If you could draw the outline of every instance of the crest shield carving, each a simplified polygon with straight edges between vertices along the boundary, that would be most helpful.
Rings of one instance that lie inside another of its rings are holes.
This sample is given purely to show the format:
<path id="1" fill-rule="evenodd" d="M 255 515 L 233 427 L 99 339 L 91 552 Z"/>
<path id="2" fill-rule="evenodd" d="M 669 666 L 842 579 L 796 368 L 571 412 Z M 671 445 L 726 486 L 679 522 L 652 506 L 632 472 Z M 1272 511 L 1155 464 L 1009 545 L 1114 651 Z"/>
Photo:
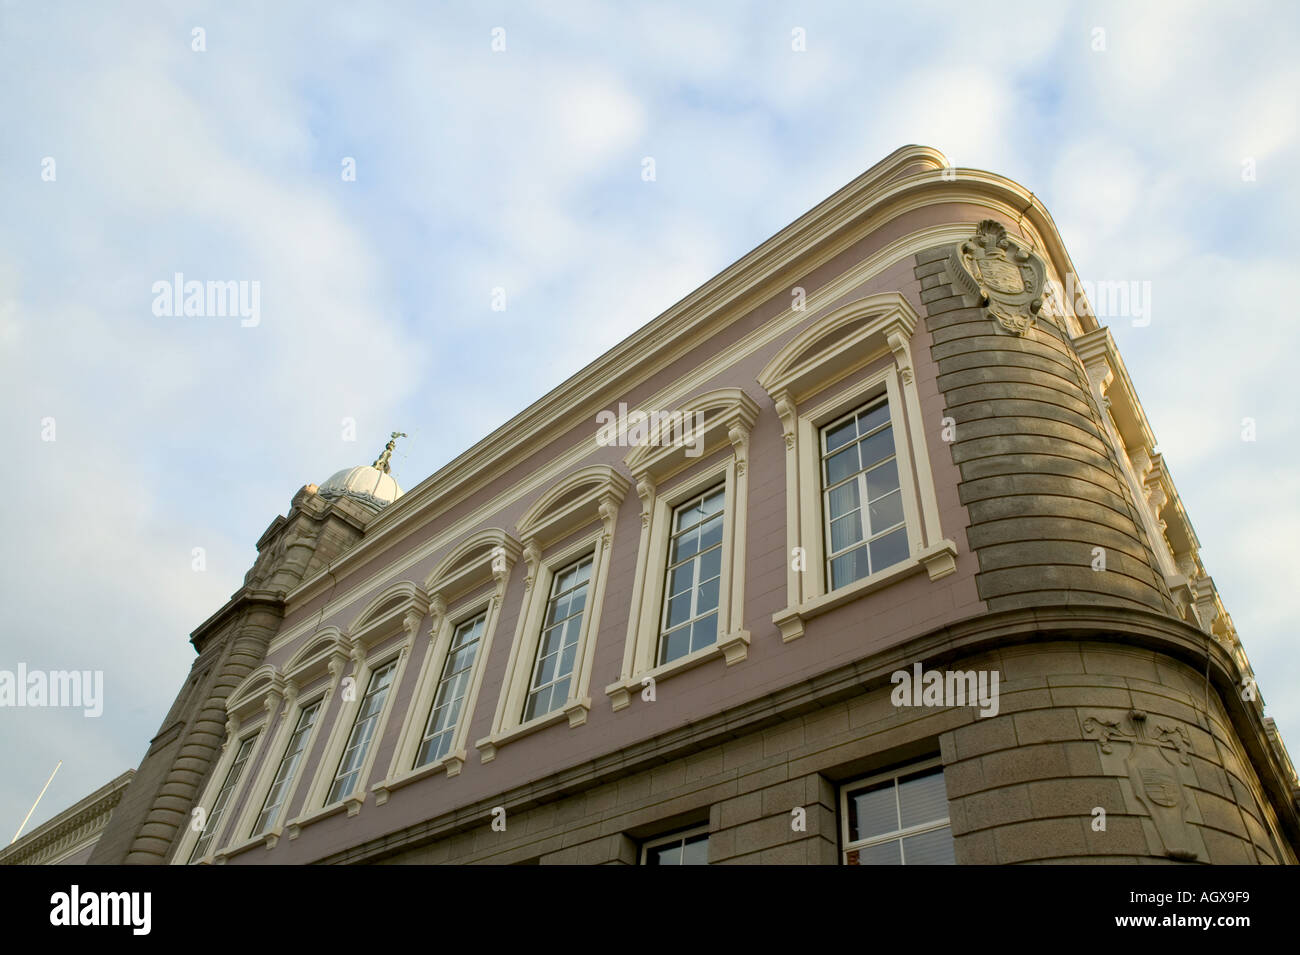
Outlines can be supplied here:
<path id="1" fill-rule="evenodd" d="M 1182 861 L 1194 861 L 1199 857 L 1187 821 L 1186 808 L 1191 802 L 1191 796 L 1180 777 L 1179 765 L 1188 766 L 1191 749 L 1189 734 L 1181 724 L 1148 726 L 1148 713 L 1138 710 L 1130 710 L 1127 727 L 1118 719 L 1109 719 L 1099 714 L 1087 716 L 1083 721 L 1084 736 L 1098 741 L 1104 764 L 1111 758 L 1111 771 L 1121 768 L 1128 777 L 1134 794 L 1153 822 L 1167 856 Z M 1128 744 L 1126 753 L 1115 753 L 1116 741 Z"/>
<path id="2" fill-rule="evenodd" d="M 973 237 L 951 249 L 948 264 L 955 287 L 967 294 L 977 297 L 988 313 L 1006 331 L 1019 335 L 1027 334 L 1042 306 L 1045 281 L 1045 268 L 1041 260 L 1008 236 L 1005 227 L 996 221 L 991 219 L 980 222 Z"/>

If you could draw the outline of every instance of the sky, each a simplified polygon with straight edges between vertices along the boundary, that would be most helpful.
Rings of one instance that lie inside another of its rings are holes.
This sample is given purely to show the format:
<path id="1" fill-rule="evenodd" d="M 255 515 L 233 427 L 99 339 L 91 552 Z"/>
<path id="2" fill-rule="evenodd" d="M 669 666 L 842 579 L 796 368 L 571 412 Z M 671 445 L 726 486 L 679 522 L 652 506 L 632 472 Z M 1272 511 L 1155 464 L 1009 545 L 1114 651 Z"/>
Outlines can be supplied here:
<path id="1" fill-rule="evenodd" d="M 1300 759 L 1300 667 L 1289 599 L 1300 590 L 1300 477 L 1293 387 L 1300 332 L 1289 314 L 1298 257 L 1297 7 L 1287 3 L 962 4 L 294 3 L 57 4 L 0 0 L 0 448 L 6 468 L 0 512 L 0 668 L 103 670 L 103 715 L 64 709 L 0 711 L 0 823 L 7 843 L 58 761 L 64 761 L 28 829 L 140 762 L 194 659 L 187 636 L 241 585 L 261 534 L 299 487 L 376 457 L 393 429 L 408 432 L 393 457 L 394 476 L 409 489 L 896 148 L 914 142 L 939 148 L 958 166 L 993 170 L 1032 189 L 1053 215 L 1081 278 L 1149 289 L 1150 320 L 1106 316 L 1201 543 L 1201 552 L 1255 667 L 1268 711 Z M 177 275 L 258 284 L 257 317 L 158 315 L 156 285 Z"/>

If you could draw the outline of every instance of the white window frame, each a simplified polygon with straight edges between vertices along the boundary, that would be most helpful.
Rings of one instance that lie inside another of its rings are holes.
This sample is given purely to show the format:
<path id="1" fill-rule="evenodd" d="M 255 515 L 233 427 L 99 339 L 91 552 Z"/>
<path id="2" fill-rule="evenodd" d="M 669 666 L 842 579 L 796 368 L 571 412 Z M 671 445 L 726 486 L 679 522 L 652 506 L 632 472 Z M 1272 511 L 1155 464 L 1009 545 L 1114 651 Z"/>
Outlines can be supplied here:
<path id="1" fill-rule="evenodd" d="M 897 799 L 897 779 L 939 766 L 942 775 L 942 758 L 936 757 L 897 767 L 888 771 L 842 783 L 840 787 L 840 830 L 841 834 L 840 865 L 847 865 L 848 853 L 875 845 L 945 828 L 951 829 L 951 816 L 903 829 L 856 841 L 850 841 L 848 800 L 851 791 L 858 790 L 888 780 L 893 780 L 895 794 Z"/>
<path id="2" fill-rule="evenodd" d="M 541 638 L 551 626 L 547 621 L 550 615 L 550 608 L 559 595 L 554 592 L 556 583 L 563 574 L 586 565 L 588 569 L 586 580 L 580 585 L 569 588 L 565 593 L 571 594 L 581 586 L 585 591 L 578 621 L 579 636 L 574 640 L 574 657 L 569 672 L 561 676 L 557 668 L 545 685 L 552 688 L 563 679 L 571 686 L 575 673 L 582 667 L 577 655 L 582 646 L 581 632 L 587 625 L 590 614 L 591 595 L 595 565 L 595 553 L 585 553 L 572 561 L 558 566 L 549 573 L 550 580 L 546 587 L 547 597 L 543 607 L 543 616 L 532 653 L 533 663 L 530 669 L 521 714 L 517 717 L 521 724 L 529 721 L 527 711 L 535 695 L 543 689 L 537 681 L 541 665 Z M 543 718 L 567 705 L 573 694 L 568 693 L 563 703 L 557 707 L 552 700 L 551 708 L 535 715 L 533 719 Z M 574 615 L 570 614 L 563 622 L 567 625 Z M 564 647 L 564 635 L 561 633 L 560 646 Z"/>
<path id="3" fill-rule="evenodd" d="M 261 726 L 250 733 L 245 733 L 236 738 L 229 738 L 227 748 L 234 754 L 231 760 L 223 759 L 213 774 L 214 781 L 219 778 L 221 782 L 215 789 L 209 788 L 212 797 L 209 801 L 210 808 L 203 827 L 197 831 L 189 849 L 182 858 L 192 865 L 212 855 L 212 847 L 217 844 L 222 824 L 229 818 L 227 810 L 232 809 L 245 773 L 250 768 Z M 200 855 L 189 858 L 197 849 L 209 827 L 213 830 L 208 839 L 207 850 Z M 215 804 L 223 792 L 227 793 L 226 801 L 220 808 Z M 244 751 L 247 746 L 247 754 L 241 765 L 237 755 Z M 211 819 L 212 815 L 217 815 L 217 819 Z"/>
<path id="4" fill-rule="evenodd" d="M 498 528 L 489 528 L 471 535 L 441 560 L 424 584 L 430 600 L 430 620 L 422 663 L 385 778 L 373 786 L 376 805 L 384 805 L 396 790 L 418 780 L 440 773 L 452 778 L 461 774 L 467 758 L 468 736 L 489 659 L 508 580 L 522 549 L 518 541 Z M 448 753 L 438 760 L 413 768 L 457 625 L 486 612 L 486 618 L 467 691 Z"/>
<path id="5" fill-rule="evenodd" d="M 485 640 L 490 609 L 486 606 L 476 612 L 458 614 L 449 628 L 450 637 L 445 652 L 440 654 L 440 660 L 432 684 L 433 692 L 429 698 L 428 705 L 421 708 L 425 715 L 412 725 L 419 728 L 414 752 L 409 769 L 413 771 L 443 763 L 448 756 L 456 750 L 456 742 L 462 722 L 466 716 L 466 706 Z M 475 646 L 464 693 L 454 724 L 451 729 L 447 751 L 434 759 L 419 764 L 415 763 L 428 735 L 428 728 L 438 702 L 438 696 L 447 679 L 446 669 L 453 652 L 465 644 L 456 644 L 456 638 L 467 626 L 472 627 L 477 621 L 483 621 L 474 640 Z"/>
<path id="6" fill-rule="evenodd" d="M 571 474 L 539 498 L 515 526 L 525 543 L 522 554 L 526 564 L 525 592 L 489 735 L 475 742 L 483 763 L 494 760 L 503 746 L 547 727 L 565 722 L 572 729 L 586 724 L 592 703 L 590 693 L 596 638 L 601 619 L 618 512 L 630 486 L 628 479 L 607 465 L 590 466 Z M 592 556 L 592 569 L 568 697 L 563 706 L 527 721 L 522 719 L 554 575 L 587 554 Z"/>
<path id="7" fill-rule="evenodd" d="M 898 473 L 904 520 L 903 527 L 907 533 L 909 542 L 909 558 L 917 551 L 918 503 L 908 461 L 900 456 L 896 431 L 897 421 L 888 391 L 888 370 L 863 383 L 864 399 L 827 420 L 825 413 L 812 413 L 807 420 L 821 422 L 814 426 L 817 458 L 817 485 L 821 515 L 821 573 L 813 582 L 825 593 L 835 593 L 845 590 L 864 580 L 883 575 L 903 562 L 891 564 L 873 574 L 833 589 L 828 566 L 832 560 L 829 503 L 829 494 L 825 487 L 824 454 L 822 450 L 825 432 L 831 427 L 881 403 L 882 398 L 889 411 L 889 425 L 895 445 L 893 455 Z M 865 471 L 859 471 L 854 475 L 861 489 L 861 506 L 865 530 L 868 505 L 865 488 Z M 885 390 L 877 392 L 879 386 L 875 383 L 878 377 L 885 377 Z M 860 546 L 871 538 L 864 536 L 863 540 L 855 544 L 849 550 Z M 830 407 L 839 408 L 844 404 L 837 399 Z"/>
<path id="8" fill-rule="evenodd" d="M 568 547 L 544 556 L 531 541 L 523 555 L 531 568 L 510 657 L 503 679 L 502 691 L 490 735 L 475 742 L 482 761 L 488 762 L 495 758 L 500 747 L 553 724 L 565 722 L 572 728 L 586 724 L 591 704 L 589 687 L 595 644 L 594 634 L 599 621 L 608 569 L 612 523 L 608 530 L 585 536 Z M 528 721 L 522 719 L 551 588 L 556 573 L 574 563 L 585 555 L 592 556 L 592 569 L 567 700 L 563 705 Z"/>
<path id="9" fill-rule="evenodd" d="M 924 569 L 933 581 L 955 573 L 956 544 L 943 536 L 910 347 L 918 316 L 903 296 L 895 293 L 866 297 L 835 310 L 813 322 L 782 348 L 757 377 L 771 398 L 782 424 L 786 449 L 787 495 L 787 606 L 772 616 L 785 643 L 803 636 L 808 619 Z M 827 581 L 821 462 L 821 428 L 883 394 L 888 399 L 909 541 L 909 558 L 833 591 Z M 859 380 L 847 386 L 843 383 L 855 375 Z"/>
<path id="10" fill-rule="evenodd" d="M 347 638 L 351 645 L 352 679 L 350 699 L 343 699 L 334 717 L 309 791 L 298 814 L 287 826 L 290 840 L 298 838 L 305 826 L 340 812 L 352 817 L 359 813 L 367 798 L 367 787 L 398 697 L 410 654 L 420 623 L 430 611 L 430 600 L 424 589 L 408 580 L 389 587 L 375 597 L 350 626 Z M 395 661 L 396 669 L 353 790 L 346 797 L 327 803 L 334 780 L 373 673 Z"/>
<path id="11" fill-rule="evenodd" d="M 291 724 L 285 723 L 289 731 L 284 738 L 284 745 L 272 752 L 274 769 L 271 775 L 271 784 L 258 801 L 253 819 L 255 828 L 268 809 L 268 801 L 276 779 L 289 756 L 289 746 L 302 726 L 304 716 L 314 710 L 310 724 L 306 729 L 306 737 L 285 779 L 286 787 L 281 801 L 274 805 L 274 812 L 264 829 L 255 829 L 250 834 L 250 838 L 257 838 L 280 831 L 294 797 L 298 781 L 306 770 L 316 735 L 322 724 L 326 711 L 326 699 L 318 694 L 312 694 L 310 698 L 294 709 Z"/>
<path id="12" fill-rule="evenodd" d="M 656 643 L 652 659 L 655 666 L 666 666 L 689 655 L 691 651 L 671 661 L 660 662 L 664 646 L 664 639 L 668 632 L 667 617 L 669 606 L 668 580 L 673 566 L 671 562 L 673 543 L 679 533 L 676 529 L 676 515 L 682 508 L 721 490 L 723 495 L 721 514 L 723 526 L 721 537 L 717 546 L 720 552 L 719 589 L 719 603 L 712 611 L 718 618 L 718 637 L 722 632 L 722 622 L 727 619 L 723 584 L 729 577 L 729 567 L 724 566 L 727 560 L 726 545 L 728 538 L 728 484 L 724 470 L 722 483 L 710 485 L 670 507 L 665 531 L 666 541 L 663 570 L 660 574 L 664 579 L 660 586 L 660 611 Z M 698 570 L 702 556 L 698 552 L 688 559 L 696 569 L 691 587 L 692 605 L 694 610 L 699 591 Z M 704 614 L 695 613 L 681 626 L 692 625 Z"/>
<path id="13" fill-rule="evenodd" d="M 391 697 L 398 688 L 397 681 L 400 670 L 400 661 L 397 655 L 369 666 L 365 689 L 358 698 L 358 707 L 351 713 L 351 725 L 344 739 L 345 743 L 336 769 L 327 789 L 326 804 L 331 805 L 336 802 L 342 802 L 359 790 L 364 790 L 364 768 L 373 747 L 382 742 L 381 732 L 384 713 Z M 332 798 L 336 784 L 340 782 L 343 763 L 361 720 L 362 706 L 378 691 L 374 684 L 377 676 L 391 669 L 388 685 L 382 689 L 384 698 L 378 713 L 372 714 L 375 722 L 366 741 L 361 766 L 356 769 L 357 776 L 348 792 Z"/>
<path id="14" fill-rule="evenodd" d="M 641 531 L 623 664 L 617 681 L 605 687 L 615 712 L 628 707 L 648 680 L 658 680 L 721 657 L 729 667 L 746 659 L 751 636 L 744 625 L 749 437 L 759 412 L 757 403 L 740 388 L 726 388 L 708 392 L 686 402 L 678 411 L 688 420 L 698 411 L 706 415 L 698 457 L 687 456 L 684 448 L 643 446 L 630 453 L 624 460 L 637 479 L 636 488 L 642 503 Z M 722 566 L 717 642 L 665 664 L 657 664 L 672 517 L 675 508 L 721 483 L 725 486 Z M 712 459 L 722 450 L 721 458 L 702 468 L 698 462 Z"/>
<path id="15" fill-rule="evenodd" d="M 639 855 L 639 865 L 648 865 L 648 858 L 651 850 L 676 842 L 684 842 L 688 839 L 701 835 L 705 836 L 705 842 L 707 847 L 710 833 L 708 823 L 686 829 L 680 830 L 647 840 L 641 844 Z"/>
<path id="16" fill-rule="evenodd" d="M 252 834 L 251 830 L 260 813 L 302 708 L 322 700 L 322 709 L 315 722 L 304 752 L 304 758 L 286 793 L 284 804 L 285 812 L 295 799 L 309 759 L 329 712 L 352 648 L 352 641 L 336 627 L 328 627 L 309 638 L 278 675 L 280 684 L 266 695 L 265 706 L 272 719 L 280 711 L 272 732 L 270 722 L 259 740 L 253 760 L 257 765 L 256 774 L 248 784 L 242 806 L 234 827 L 226 829 L 228 845 L 214 853 L 217 863 L 261 843 L 269 850 L 275 847 L 286 826 L 285 813 L 266 833 Z"/>
<path id="17" fill-rule="evenodd" d="M 388 778 L 375 786 L 378 805 L 386 802 L 393 790 L 416 780 L 440 773 L 453 777 L 460 774 L 467 758 L 467 741 L 496 626 L 500 615 L 500 601 L 493 594 L 458 602 L 450 612 L 441 598 L 435 601 L 435 622 L 429 633 L 429 644 L 417 683 L 417 688 L 390 765 Z M 438 759 L 417 767 L 413 765 L 419 750 L 457 628 L 481 615 L 485 618 L 466 691 L 447 753 Z"/>

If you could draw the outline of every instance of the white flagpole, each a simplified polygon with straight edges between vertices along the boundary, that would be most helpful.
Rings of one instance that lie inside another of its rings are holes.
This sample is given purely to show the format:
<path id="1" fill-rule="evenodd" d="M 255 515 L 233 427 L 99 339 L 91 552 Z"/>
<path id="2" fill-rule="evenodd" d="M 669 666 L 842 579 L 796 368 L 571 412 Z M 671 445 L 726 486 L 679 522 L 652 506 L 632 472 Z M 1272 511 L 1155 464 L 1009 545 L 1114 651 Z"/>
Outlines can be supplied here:
<path id="1" fill-rule="evenodd" d="M 38 796 L 36 801 L 24 819 L 15 835 L 11 840 L 10 845 L 17 841 L 23 829 L 40 802 L 58 770 L 62 764 L 62 760 L 59 760 L 57 765 Z"/>

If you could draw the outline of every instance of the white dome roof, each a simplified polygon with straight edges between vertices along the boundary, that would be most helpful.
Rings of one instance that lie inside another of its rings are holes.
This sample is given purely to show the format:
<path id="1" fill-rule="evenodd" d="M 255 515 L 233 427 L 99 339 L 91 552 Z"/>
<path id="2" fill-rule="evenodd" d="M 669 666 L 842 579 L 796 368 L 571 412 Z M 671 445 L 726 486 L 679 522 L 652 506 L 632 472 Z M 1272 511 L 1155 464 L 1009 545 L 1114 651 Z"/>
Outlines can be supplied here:
<path id="1" fill-rule="evenodd" d="M 390 475 L 372 466 L 362 465 L 339 471 L 318 487 L 318 493 L 326 497 L 335 497 L 346 496 L 380 507 L 389 504 L 402 494 L 402 490 Z"/>

